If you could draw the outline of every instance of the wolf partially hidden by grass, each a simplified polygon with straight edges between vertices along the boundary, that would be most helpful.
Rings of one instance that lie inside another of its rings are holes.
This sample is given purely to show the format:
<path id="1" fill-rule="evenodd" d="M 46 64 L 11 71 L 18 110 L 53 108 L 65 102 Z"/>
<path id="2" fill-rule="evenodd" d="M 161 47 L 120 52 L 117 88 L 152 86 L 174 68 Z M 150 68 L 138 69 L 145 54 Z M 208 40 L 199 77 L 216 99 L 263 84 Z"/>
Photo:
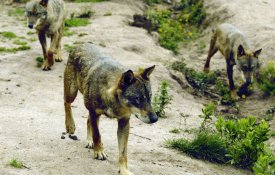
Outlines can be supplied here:
<path id="1" fill-rule="evenodd" d="M 233 99 L 240 99 L 237 95 L 233 79 L 233 66 L 237 64 L 237 68 L 242 72 L 242 76 L 246 82 L 242 86 L 242 88 L 247 88 L 251 82 L 253 78 L 253 74 L 258 73 L 260 65 L 258 57 L 262 50 L 263 49 L 255 50 L 257 51 L 252 50 L 247 38 L 244 34 L 231 24 L 224 23 L 218 26 L 216 30 L 214 31 L 211 39 L 209 52 L 207 58 L 204 68 L 204 72 L 209 72 L 210 68 L 210 61 L 212 56 L 218 51 L 220 51 L 226 60 L 227 72 L 229 83 L 230 92 Z"/>
<path id="2" fill-rule="evenodd" d="M 71 104 L 77 96 L 78 89 L 83 94 L 85 107 L 88 109 L 89 113 L 87 124 L 87 131 L 88 147 L 93 147 L 94 151 L 94 158 L 101 160 L 106 160 L 106 155 L 101 140 L 101 136 L 98 127 L 100 115 L 103 114 L 111 118 L 116 118 L 118 121 L 118 128 L 117 132 L 119 152 L 119 169 L 121 175 L 133 175 L 127 168 L 127 149 L 129 130 L 130 126 L 129 123 L 130 115 L 133 113 L 141 120 L 146 123 L 155 123 L 158 119 L 151 105 L 151 87 L 149 77 L 155 66 L 147 68 L 142 71 L 135 73 L 131 70 L 124 67 L 117 62 L 108 55 L 103 52 L 96 46 L 92 44 L 87 43 L 79 46 L 72 51 L 70 53 L 64 74 L 64 90 L 65 120 L 66 132 L 69 134 L 74 134 L 75 130 L 75 125 L 71 110 Z"/>
<path id="3" fill-rule="evenodd" d="M 62 60 L 61 44 L 60 44 L 64 29 L 64 23 L 66 14 L 66 10 L 65 3 L 61 0 L 32 0 L 26 4 L 26 11 L 25 11 L 27 18 L 28 22 L 28 26 L 30 29 L 35 28 L 37 32 L 40 43 L 42 47 L 44 58 L 44 62 L 42 68 L 44 70 L 50 70 L 52 65 L 54 64 L 54 61 L 61 62 Z M 51 38 L 50 46 L 48 51 L 47 48 L 46 36 Z"/>

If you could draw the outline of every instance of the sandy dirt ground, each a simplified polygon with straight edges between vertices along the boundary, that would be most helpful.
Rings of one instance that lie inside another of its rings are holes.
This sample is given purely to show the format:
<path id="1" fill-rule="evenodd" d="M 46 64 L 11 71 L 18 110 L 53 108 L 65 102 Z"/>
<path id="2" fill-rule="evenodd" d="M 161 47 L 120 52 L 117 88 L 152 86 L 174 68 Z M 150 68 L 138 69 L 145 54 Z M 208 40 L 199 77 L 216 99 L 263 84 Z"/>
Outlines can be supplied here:
<path id="1" fill-rule="evenodd" d="M 63 72 L 67 59 L 68 53 L 63 49 L 64 61 L 61 63 L 56 63 L 51 71 L 46 72 L 36 67 L 35 57 L 43 55 L 39 42 L 29 42 L 31 50 L 18 52 L 14 54 L 4 53 L 0 54 L 0 152 L 0 175 L 28 175 L 41 174 L 45 175 L 78 174 L 103 174 L 109 175 L 118 173 L 118 152 L 116 135 L 117 121 L 105 117 L 101 118 L 100 127 L 103 143 L 109 159 L 105 161 L 93 160 L 92 151 L 85 148 L 86 142 L 86 122 L 88 113 L 83 104 L 83 97 L 79 95 L 73 105 L 73 112 L 76 124 L 76 134 L 80 140 L 75 142 L 67 138 L 64 140 L 60 139 L 61 133 L 65 131 L 64 122 L 63 91 Z M 171 86 L 169 92 L 173 97 L 173 101 L 166 113 L 168 117 L 152 125 L 145 124 L 133 117 L 131 121 L 131 126 L 128 150 L 129 168 L 135 175 L 195 175 L 230 174 L 235 175 L 252 173 L 229 166 L 223 166 L 195 159 L 173 150 L 166 148 L 164 143 L 166 139 L 181 137 L 191 137 L 186 133 L 176 135 L 168 132 L 175 127 L 185 129 L 198 127 L 200 122 L 199 116 L 203 104 L 208 101 L 204 99 L 197 99 L 181 88 L 179 84 L 171 78 L 165 64 L 183 57 L 187 59 L 195 59 L 193 66 L 202 67 L 208 46 L 201 53 L 197 53 L 196 49 L 189 51 L 183 49 L 181 55 L 177 56 L 159 46 L 158 44 L 145 30 L 129 26 L 133 14 L 142 12 L 144 8 L 142 1 L 120 0 L 113 0 L 108 2 L 79 4 L 67 3 L 70 13 L 88 9 L 95 11 L 95 15 L 91 18 L 91 26 L 72 28 L 77 34 L 70 37 L 63 37 L 62 45 L 67 44 L 71 45 L 75 42 L 89 41 L 106 47 L 102 48 L 124 65 L 135 70 L 139 67 L 157 66 L 151 78 L 154 93 L 162 80 L 167 80 Z M 271 40 L 275 34 L 274 14 L 275 3 L 271 0 L 252 2 L 248 0 L 233 1 L 219 0 L 208 0 L 206 4 L 207 10 L 214 21 L 228 21 L 239 25 L 242 30 L 246 30 L 248 35 L 257 47 L 263 47 L 263 57 L 267 59 L 273 59 L 273 49 L 275 42 Z M 11 31 L 28 39 L 35 37 L 37 35 L 26 35 L 29 30 L 25 22 L 13 16 L 8 16 L 8 11 L 18 6 L 7 6 L 0 4 L 0 31 Z M 254 96 L 244 102 L 244 107 L 256 102 L 260 107 L 274 103 L 274 99 L 261 100 Z M 8 165 L 13 158 L 22 161 L 27 168 L 15 169 Z M 224 63 L 222 59 L 213 59 L 213 69 L 217 68 Z M 210 36 L 210 26 L 206 31 L 203 39 L 206 43 Z M 0 46 L 9 46 L 10 42 L 0 41 Z M 188 116 L 186 121 L 181 117 L 181 113 Z M 89 33 L 81 38 L 77 36 L 81 33 Z M 111 16 L 105 16 L 106 13 L 111 13 Z M 216 20 L 218 13 L 222 14 Z M 216 57 L 222 57 L 218 53 Z"/>

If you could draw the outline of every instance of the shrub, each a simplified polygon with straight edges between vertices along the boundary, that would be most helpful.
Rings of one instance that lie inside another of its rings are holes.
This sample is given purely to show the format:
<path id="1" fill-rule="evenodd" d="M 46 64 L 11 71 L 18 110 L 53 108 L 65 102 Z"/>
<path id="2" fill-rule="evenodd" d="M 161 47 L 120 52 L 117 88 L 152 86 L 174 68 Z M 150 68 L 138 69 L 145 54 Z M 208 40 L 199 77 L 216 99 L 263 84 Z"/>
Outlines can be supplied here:
<path id="1" fill-rule="evenodd" d="M 158 90 L 156 95 L 154 96 L 153 101 L 153 107 L 156 114 L 160 117 L 165 117 L 165 111 L 164 111 L 171 102 L 172 98 L 168 93 L 168 83 L 166 81 L 162 81 L 161 84 L 161 85 Z"/>
<path id="2" fill-rule="evenodd" d="M 252 168 L 252 165 L 257 161 L 258 157 L 262 152 L 264 148 L 264 141 L 268 140 L 270 136 L 269 135 L 269 131 L 270 131 L 268 122 L 262 121 L 257 125 L 255 117 L 251 117 L 240 119 L 236 121 L 230 120 L 225 121 L 221 116 L 216 123 L 216 128 L 217 130 L 225 140 L 227 147 L 228 151 L 228 155 L 231 160 L 231 164 L 233 164 L 241 167 Z"/>
<path id="3" fill-rule="evenodd" d="M 202 113 L 204 114 L 198 116 L 204 119 L 202 123 L 201 124 L 201 129 L 206 129 L 206 124 L 209 120 L 212 121 L 212 116 L 214 115 L 215 111 L 216 107 L 215 109 L 215 104 L 212 102 L 204 106 L 204 108 L 202 108 Z"/>
<path id="4" fill-rule="evenodd" d="M 257 78 L 257 84 L 260 90 L 261 90 L 266 94 L 271 95 L 275 95 L 275 62 L 269 62 L 266 67 L 261 70 Z"/>
<path id="5" fill-rule="evenodd" d="M 195 139 L 191 141 L 184 139 L 169 140 L 168 139 L 167 144 L 169 147 L 177 149 L 183 152 L 196 158 L 207 160 L 218 163 L 225 163 L 230 159 L 224 155 L 228 154 L 227 153 L 227 151 L 226 146 L 224 141 L 220 136 L 219 134 L 215 133 L 210 133 L 207 131 L 202 131 L 204 132 L 199 132 Z"/>
<path id="6" fill-rule="evenodd" d="M 259 156 L 257 161 L 255 163 L 253 167 L 253 170 L 256 175 L 274 175 L 275 173 L 275 157 L 270 149 L 271 148 L 265 147 L 263 153 Z"/>

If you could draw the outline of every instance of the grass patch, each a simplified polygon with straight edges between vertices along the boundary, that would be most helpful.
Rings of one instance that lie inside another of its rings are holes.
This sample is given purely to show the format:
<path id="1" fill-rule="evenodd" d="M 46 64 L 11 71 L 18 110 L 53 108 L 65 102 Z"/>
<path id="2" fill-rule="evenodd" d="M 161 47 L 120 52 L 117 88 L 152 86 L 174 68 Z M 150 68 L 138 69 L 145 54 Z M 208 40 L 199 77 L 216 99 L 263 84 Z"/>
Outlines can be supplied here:
<path id="1" fill-rule="evenodd" d="M 269 62 L 266 67 L 261 69 L 259 74 L 257 78 L 257 84 L 258 86 L 261 91 L 268 95 L 275 95 L 275 62 Z"/>
<path id="2" fill-rule="evenodd" d="M 173 8 L 166 9 L 154 7 L 149 8 L 145 13 L 143 17 L 150 21 L 151 28 L 147 31 L 156 30 L 159 34 L 159 41 L 160 45 L 167 49 L 171 50 L 175 53 L 178 53 L 180 43 L 187 43 L 199 37 L 201 32 L 199 28 L 206 16 L 206 13 L 203 5 L 204 1 L 202 0 L 182 0 L 177 6 L 173 6 Z M 159 0 L 146 0 L 146 3 L 150 4 L 158 3 L 162 2 Z"/>
<path id="3" fill-rule="evenodd" d="M 33 37 L 28 40 L 32 42 L 38 41 L 37 40 L 37 38 Z"/>
<path id="4" fill-rule="evenodd" d="M 0 32 L 1 35 L 6 38 L 11 39 L 15 38 L 18 36 L 16 34 L 12 32 L 4 31 L 5 32 Z"/>
<path id="5" fill-rule="evenodd" d="M 177 128 L 174 128 L 168 132 L 177 134 L 181 132 L 181 129 Z"/>
<path id="6" fill-rule="evenodd" d="M 29 50 L 31 47 L 27 45 L 23 45 L 15 48 L 12 48 L 0 47 L 0 52 L 17 53 L 16 52 L 18 51 L 22 51 Z"/>
<path id="7" fill-rule="evenodd" d="M 87 33 L 81 33 L 77 35 L 80 37 L 82 37 L 88 35 Z"/>
<path id="8" fill-rule="evenodd" d="M 109 1 L 111 0 L 71 0 L 71 1 L 79 3 L 86 2 L 98 2 Z"/>
<path id="9" fill-rule="evenodd" d="M 65 22 L 65 27 L 75 27 L 86 26 L 90 24 L 90 23 L 89 19 L 83 18 L 78 18 L 72 17 L 74 18 L 66 19 Z"/>
<path id="10" fill-rule="evenodd" d="M 8 15 L 11 16 L 20 16 L 20 17 L 24 16 L 25 11 L 24 8 L 17 8 L 9 10 Z"/>
<path id="11" fill-rule="evenodd" d="M 14 39 L 13 44 L 18 45 L 27 45 L 28 43 L 24 41 L 19 40 L 15 40 Z"/>
<path id="12" fill-rule="evenodd" d="M 66 44 L 64 44 L 64 48 L 67 52 L 71 52 L 72 50 L 76 48 L 77 47 L 72 45 Z"/>
<path id="13" fill-rule="evenodd" d="M 15 159 L 14 159 L 10 161 L 9 165 L 15 168 L 16 168 L 20 169 L 24 167 L 22 162 Z"/>
<path id="14" fill-rule="evenodd" d="M 224 163 L 228 162 L 229 158 L 225 156 L 228 153 L 226 147 L 224 140 L 221 138 L 219 134 L 213 133 L 203 132 L 199 132 L 199 133 L 194 140 L 190 141 L 183 139 L 169 140 L 166 142 L 168 146 L 168 147 L 172 148 L 177 149 L 193 157 L 200 159 L 208 160 L 212 162 L 220 163 Z"/>
<path id="15" fill-rule="evenodd" d="M 44 59 L 41 57 L 36 57 L 35 59 L 37 63 L 37 67 L 41 67 L 43 64 Z"/>
<path id="16" fill-rule="evenodd" d="M 26 35 L 32 35 L 36 34 L 36 32 L 30 31 L 26 33 L 28 34 Z"/>

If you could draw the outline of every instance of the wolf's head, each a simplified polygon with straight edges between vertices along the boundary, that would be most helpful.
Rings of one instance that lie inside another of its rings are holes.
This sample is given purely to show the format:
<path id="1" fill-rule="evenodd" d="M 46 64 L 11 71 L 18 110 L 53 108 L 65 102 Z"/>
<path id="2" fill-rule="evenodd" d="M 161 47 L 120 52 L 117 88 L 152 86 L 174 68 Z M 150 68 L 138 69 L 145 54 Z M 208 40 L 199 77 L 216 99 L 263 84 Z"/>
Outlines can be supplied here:
<path id="1" fill-rule="evenodd" d="M 246 83 L 251 83 L 253 79 L 253 74 L 259 70 L 260 64 L 258 58 L 259 54 L 261 53 L 262 49 L 257 50 L 253 52 L 249 51 L 245 51 L 242 45 L 241 44 L 238 48 L 237 63 L 237 68 L 241 71 L 243 72 L 243 76 Z"/>
<path id="2" fill-rule="evenodd" d="M 25 14 L 27 18 L 28 23 L 28 27 L 32 29 L 41 24 L 47 19 L 47 10 L 48 0 L 34 0 L 32 1 L 31 1 L 26 4 L 25 13 Z"/>
<path id="3" fill-rule="evenodd" d="M 135 74 L 130 70 L 127 71 L 123 73 L 120 79 L 119 84 L 119 88 L 121 91 L 120 95 L 118 95 L 119 100 L 122 104 L 124 106 L 130 109 L 132 113 L 136 115 L 137 118 L 146 123 L 153 123 L 155 122 L 159 119 L 153 110 L 151 103 L 151 98 L 152 94 L 151 91 L 151 87 L 149 77 L 153 70 L 154 70 L 155 66 L 153 66 L 143 70 L 142 72 Z"/>

